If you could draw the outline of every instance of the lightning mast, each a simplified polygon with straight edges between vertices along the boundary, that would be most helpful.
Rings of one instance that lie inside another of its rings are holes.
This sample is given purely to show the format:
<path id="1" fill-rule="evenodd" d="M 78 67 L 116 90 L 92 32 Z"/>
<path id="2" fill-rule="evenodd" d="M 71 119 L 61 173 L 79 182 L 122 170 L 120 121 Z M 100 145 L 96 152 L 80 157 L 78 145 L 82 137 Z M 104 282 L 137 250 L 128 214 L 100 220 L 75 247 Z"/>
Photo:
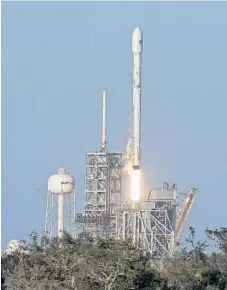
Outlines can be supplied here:
<path id="1" fill-rule="evenodd" d="M 102 133 L 101 150 L 99 151 L 103 152 L 106 152 L 107 150 L 107 93 L 106 89 L 103 89 L 103 93 L 102 102 L 103 100 L 102 107 Z"/>

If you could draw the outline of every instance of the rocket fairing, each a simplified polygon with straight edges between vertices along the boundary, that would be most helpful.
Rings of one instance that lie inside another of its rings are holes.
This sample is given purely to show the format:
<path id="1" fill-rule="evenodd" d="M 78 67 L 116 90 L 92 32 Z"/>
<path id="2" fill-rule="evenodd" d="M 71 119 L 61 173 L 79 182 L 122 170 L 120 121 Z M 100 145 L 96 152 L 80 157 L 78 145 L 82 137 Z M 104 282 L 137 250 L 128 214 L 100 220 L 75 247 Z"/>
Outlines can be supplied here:
<path id="1" fill-rule="evenodd" d="M 141 29 L 137 26 L 133 32 L 132 39 L 133 66 L 133 131 L 133 169 L 135 170 L 139 170 L 140 168 L 140 156 L 141 146 L 140 142 L 141 132 L 141 69 L 142 63 L 143 41 L 143 35 Z"/>

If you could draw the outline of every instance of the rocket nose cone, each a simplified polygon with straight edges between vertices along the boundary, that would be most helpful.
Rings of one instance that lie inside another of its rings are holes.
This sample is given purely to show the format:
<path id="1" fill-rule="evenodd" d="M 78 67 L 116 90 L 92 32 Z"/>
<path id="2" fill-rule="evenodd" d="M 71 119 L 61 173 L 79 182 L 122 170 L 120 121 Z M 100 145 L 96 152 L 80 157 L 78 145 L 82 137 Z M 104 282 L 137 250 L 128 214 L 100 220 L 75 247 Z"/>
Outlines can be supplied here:
<path id="1" fill-rule="evenodd" d="M 143 37 L 142 30 L 138 27 L 136 27 L 133 32 L 132 39 L 132 52 L 136 54 L 141 53 L 142 53 L 143 47 Z"/>
<path id="2" fill-rule="evenodd" d="M 142 35 L 142 29 L 141 31 L 140 27 L 136 27 L 133 32 L 133 36 L 136 37 L 141 37 Z"/>

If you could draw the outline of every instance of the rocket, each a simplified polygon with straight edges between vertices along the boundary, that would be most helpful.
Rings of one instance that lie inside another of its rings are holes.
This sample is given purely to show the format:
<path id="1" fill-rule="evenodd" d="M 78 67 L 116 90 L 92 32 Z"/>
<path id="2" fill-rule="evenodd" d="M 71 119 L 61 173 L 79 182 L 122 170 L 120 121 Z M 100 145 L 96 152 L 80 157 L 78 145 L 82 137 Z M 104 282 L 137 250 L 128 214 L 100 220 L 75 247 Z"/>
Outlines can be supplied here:
<path id="1" fill-rule="evenodd" d="M 138 27 L 136 27 L 133 32 L 132 39 L 133 66 L 133 122 L 132 126 L 133 126 L 132 130 L 133 148 L 133 170 L 139 170 L 140 168 L 140 156 L 141 146 L 140 142 L 141 134 L 141 69 L 142 63 L 143 41 L 143 37 L 142 30 Z"/>

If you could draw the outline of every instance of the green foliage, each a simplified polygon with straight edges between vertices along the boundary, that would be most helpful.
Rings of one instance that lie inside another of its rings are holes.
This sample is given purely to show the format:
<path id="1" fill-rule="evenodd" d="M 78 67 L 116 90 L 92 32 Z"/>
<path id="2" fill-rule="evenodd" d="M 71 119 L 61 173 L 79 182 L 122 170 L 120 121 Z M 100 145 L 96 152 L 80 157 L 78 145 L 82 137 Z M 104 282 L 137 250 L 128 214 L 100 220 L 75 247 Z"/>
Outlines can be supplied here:
<path id="1" fill-rule="evenodd" d="M 217 245 L 221 251 L 223 251 L 226 255 L 227 253 L 227 228 L 222 227 L 219 229 L 211 230 L 207 229 L 206 232 L 209 238 L 210 238 L 215 241 L 216 241 Z"/>
<path id="2" fill-rule="evenodd" d="M 209 239 L 217 242 L 219 252 L 207 255 L 206 251 L 208 243 L 201 241 L 196 241 L 194 228 L 190 228 L 190 233 L 185 246 L 177 250 L 172 257 L 167 257 L 159 261 L 153 261 L 149 254 L 139 249 L 132 245 L 131 241 L 101 240 L 95 241 L 91 239 L 74 239 L 65 233 L 64 238 L 60 243 L 57 239 L 49 240 L 44 237 L 39 238 L 35 232 L 31 234 L 28 242 L 25 246 L 25 251 L 19 251 L 9 255 L 2 254 L 2 289 L 13 290 L 68 290 L 72 289 L 79 290 L 133 290 L 141 289 L 148 290 L 154 289 L 159 290 L 227 290 L 227 260 L 226 247 L 227 240 L 225 227 L 215 231 L 206 230 Z"/>
<path id="3" fill-rule="evenodd" d="M 221 248 L 220 246 L 227 242 L 226 230 L 222 228 L 220 230 L 210 231 L 207 230 L 208 235 L 208 239 L 214 239 L 222 250 L 220 253 L 207 253 L 208 243 L 207 241 L 196 241 L 195 232 L 194 228 L 190 228 L 190 232 L 189 236 L 186 240 L 186 246 L 176 251 L 173 257 L 164 259 L 158 268 L 160 273 L 162 274 L 162 278 L 165 278 L 168 282 L 169 289 L 189 290 L 193 289 L 198 290 L 227 290 L 227 256 L 223 246 Z"/>
<path id="4" fill-rule="evenodd" d="M 83 290 L 94 289 L 101 290 L 120 289 L 124 290 L 129 289 L 156 289 L 164 284 L 159 274 L 154 271 L 150 266 L 149 255 L 132 246 L 129 241 L 100 240 L 96 241 L 73 240 L 70 236 L 65 235 L 64 240 L 60 243 L 55 239 L 51 241 L 44 241 L 39 246 L 37 236 L 32 235 L 32 237 L 27 248 L 29 253 L 18 252 L 11 255 L 4 255 L 2 258 L 3 273 L 5 278 L 6 289 L 38 289 L 79 289 Z"/>

